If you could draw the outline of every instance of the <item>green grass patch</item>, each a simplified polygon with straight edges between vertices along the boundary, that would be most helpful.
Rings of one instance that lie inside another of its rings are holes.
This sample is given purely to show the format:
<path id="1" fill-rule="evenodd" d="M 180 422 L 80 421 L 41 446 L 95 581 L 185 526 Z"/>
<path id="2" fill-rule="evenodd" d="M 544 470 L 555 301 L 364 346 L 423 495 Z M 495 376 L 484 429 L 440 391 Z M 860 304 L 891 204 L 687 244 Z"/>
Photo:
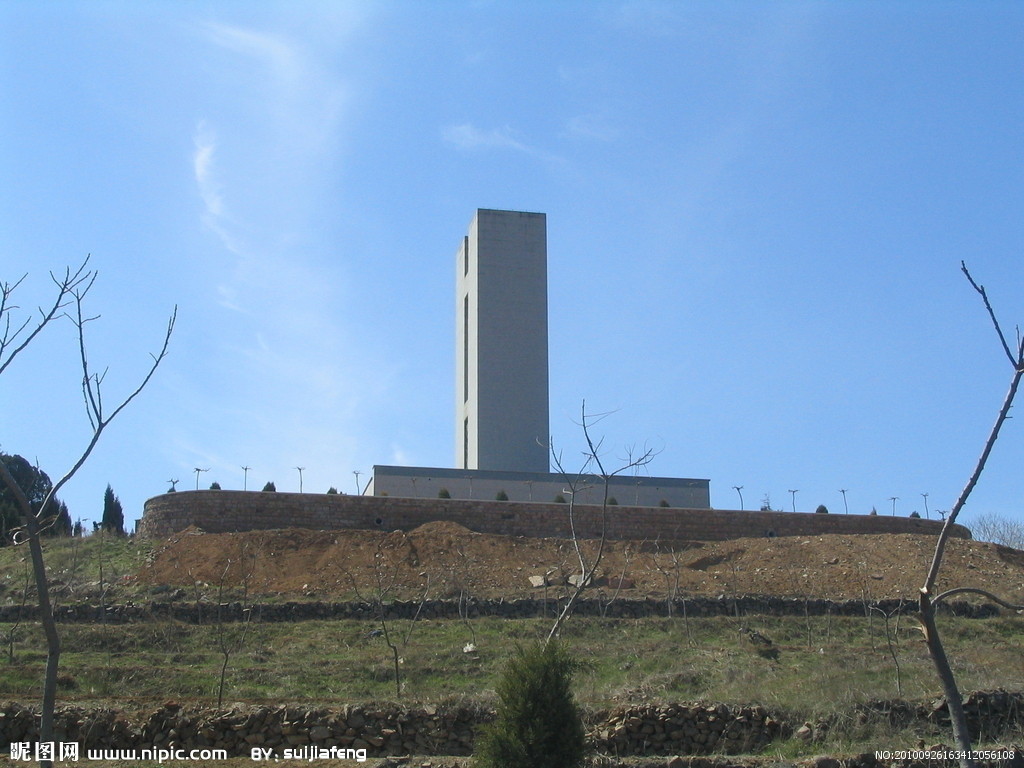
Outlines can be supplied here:
<path id="1" fill-rule="evenodd" d="M 151 541 L 134 537 L 121 537 L 104 534 L 95 534 L 80 538 L 43 538 L 44 555 L 54 601 L 58 603 L 94 602 L 101 598 L 110 603 L 127 599 L 138 599 L 144 591 L 135 584 L 133 576 L 152 556 L 153 545 Z M 30 566 L 28 547 L 23 545 L 0 547 L 0 604 L 17 605 L 21 600 Z M 35 586 L 30 581 L 28 603 L 33 603 Z"/>
<path id="2" fill-rule="evenodd" d="M 574 617 L 565 627 L 564 640 L 586 665 L 577 676 L 577 694 L 582 702 L 595 708 L 621 702 L 705 699 L 732 704 L 759 703 L 812 717 L 856 703 L 897 697 L 896 674 L 881 621 L 869 628 L 864 618 L 802 618 L 757 616 L 745 621 L 730 618 L 625 620 Z M 124 625 L 62 624 L 63 652 L 61 667 L 63 700 L 151 699 L 214 701 L 222 658 L 220 632 L 224 631 L 230 651 L 225 697 L 229 700 L 317 702 L 326 705 L 362 700 L 395 699 L 394 661 L 374 621 L 315 621 L 250 625 L 244 643 L 239 647 L 241 625 L 194 625 L 162 621 Z M 490 699 L 501 666 L 517 645 L 545 635 L 549 621 L 484 619 L 472 621 L 472 631 L 460 621 L 396 621 L 388 626 L 400 649 L 403 696 L 415 700 L 434 701 L 459 697 Z M 967 620 L 947 618 L 942 621 L 947 647 L 963 689 L 1024 688 L 1024 624 L 1013 619 Z M 15 633 L 12 664 L 5 643 L 0 661 L 0 697 L 23 699 L 37 695 L 45 660 L 40 628 L 29 622 Z M 937 695 L 938 685 L 919 632 L 905 616 L 895 638 L 903 698 L 917 699 Z M 779 655 L 774 660 L 758 654 L 739 630 L 748 625 L 771 639 Z M 0 640 L 6 640 L 12 625 L 0 625 Z"/>

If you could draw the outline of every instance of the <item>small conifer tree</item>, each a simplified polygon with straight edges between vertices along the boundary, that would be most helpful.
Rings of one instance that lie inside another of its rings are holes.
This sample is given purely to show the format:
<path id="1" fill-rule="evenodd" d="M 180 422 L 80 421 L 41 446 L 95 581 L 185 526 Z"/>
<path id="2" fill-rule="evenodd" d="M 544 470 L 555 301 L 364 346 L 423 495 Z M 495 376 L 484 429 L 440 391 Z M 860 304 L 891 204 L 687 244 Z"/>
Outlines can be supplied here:
<path id="1" fill-rule="evenodd" d="M 508 501 L 509 497 L 504 489 L 498 491 L 495 498 L 498 501 Z"/>
<path id="2" fill-rule="evenodd" d="M 447 488 L 441 487 L 438 492 L 438 498 L 443 499 L 450 499 L 451 497 L 450 493 Z"/>
<path id="3" fill-rule="evenodd" d="M 106 532 L 118 535 L 125 535 L 123 508 L 118 498 L 114 493 L 109 483 L 104 494 L 104 502 L 101 523 L 101 529 Z"/>
<path id="4" fill-rule="evenodd" d="M 580 664 L 559 645 L 556 639 L 546 644 L 540 643 L 519 649 L 504 669 L 496 688 L 499 699 L 497 719 L 484 730 L 477 742 L 476 768 L 576 768 L 582 764 L 585 753 L 585 736 L 583 724 L 571 690 L 572 675 Z"/>
<path id="5" fill-rule="evenodd" d="M 263 488 L 263 492 L 276 492 L 276 484 L 272 481 L 268 481 Z"/>

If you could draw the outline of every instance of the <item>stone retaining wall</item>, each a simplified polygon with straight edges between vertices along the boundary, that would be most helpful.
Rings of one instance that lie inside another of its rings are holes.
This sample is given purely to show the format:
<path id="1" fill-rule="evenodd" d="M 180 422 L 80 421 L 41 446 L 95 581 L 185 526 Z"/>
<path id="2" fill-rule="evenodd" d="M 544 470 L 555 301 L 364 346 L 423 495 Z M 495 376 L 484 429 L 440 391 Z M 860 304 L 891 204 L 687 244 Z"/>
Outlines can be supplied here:
<path id="1" fill-rule="evenodd" d="M 766 596 L 682 597 L 673 601 L 650 599 L 617 599 L 613 601 L 588 598 L 578 600 L 573 615 L 622 619 L 764 615 L 783 616 L 863 616 L 873 605 L 890 614 L 899 610 L 910 615 L 918 609 L 917 601 L 891 599 L 878 601 L 807 599 Z M 511 619 L 554 618 L 564 603 L 553 596 L 549 598 L 483 599 L 471 598 L 460 606 L 458 600 L 392 601 L 383 606 L 386 619 L 449 619 L 493 617 Z M 154 602 L 143 604 L 129 603 L 103 606 L 91 604 L 60 605 L 54 610 L 57 620 L 63 623 L 84 622 L 125 623 L 158 620 L 172 620 L 195 624 L 212 623 L 218 614 L 218 606 L 208 602 Z M 349 601 L 345 602 L 293 602 L 256 604 L 253 620 L 272 623 L 313 620 L 377 620 L 380 616 L 375 606 L 366 602 Z M 983 619 L 1001 615 L 995 604 L 954 601 L 940 604 L 940 612 L 967 618 Z M 38 605 L 0 606 L 0 622 L 38 621 Z M 248 620 L 250 605 L 232 601 L 219 607 L 221 621 L 232 622 Z"/>
<path id="2" fill-rule="evenodd" d="M 416 499 L 388 497 L 233 491 L 180 491 L 148 499 L 137 531 L 143 536 L 164 537 L 192 526 L 214 533 L 296 527 L 321 530 L 366 529 L 409 531 L 430 521 L 452 521 L 476 532 L 535 537 L 571 537 L 566 504 L 448 499 Z M 726 540 L 745 537 L 785 536 L 833 534 L 939 533 L 941 521 L 879 515 L 855 515 L 611 506 L 608 512 L 606 526 L 608 538 L 695 541 Z M 600 507 L 579 505 L 575 523 L 579 536 L 594 539 L 601 534 Z M 957 525 L 953 535 L 970 538 L 969 530 Z"/>
<path id="3" fill-rule="evenodd" d="M 477 728 L 495 717 L 493 711 L 471 706 L 405 706 L 397 704 L 351 705 L 338 709 L 285 706 L 234 706 L 227 710 L 181 706 L 169 702 L 155 711 L 132 714 L 109 708 L 59 707 L 55 720 L 55 741 L 78 742 L 81 749 L 224 749 L 231 756 L 248 756 L 255 746 L 281 753 L 284 748 L 320 747 L 364 750 L 367 757 L 402 755 L 471 755 Z M 796 734 L 811 741 L 836 725 L 832 723 L 801 724 L 763 707 L 697 703 L 635 704 L 584 714 L 590 744 L 604 755 L 687 755 L 756 753 L 777 739 Z M 965 702 L 973 735 L 994 739 L 1024 724 L 1024 694 L 995 691 L 970 694 Z M 948 729 L 948 716 L 943 701 L 917 704 L 899 701 L 860 706 L 843 718 L 884 722 L 898 716 L 900 726 L 918 726 L 928 735 Z M 0 745 L 38 740 L 38 712 L 15 702 L 0 704 Z"/>

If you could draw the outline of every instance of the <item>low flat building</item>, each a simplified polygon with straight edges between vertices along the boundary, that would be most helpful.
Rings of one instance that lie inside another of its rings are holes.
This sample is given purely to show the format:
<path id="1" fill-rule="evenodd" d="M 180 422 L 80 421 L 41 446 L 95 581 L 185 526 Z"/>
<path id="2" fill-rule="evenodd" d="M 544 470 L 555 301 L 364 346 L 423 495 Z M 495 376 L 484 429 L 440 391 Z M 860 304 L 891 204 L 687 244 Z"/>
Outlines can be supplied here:
<path id="1" fill-rule="evenodd" d="M 546 473 L 375 465 L 365 495 L 410 498 L 445 498 L 548 503 L 562 499 L 569 501 L 572 491 L 570 482 L 576 486 L 576 502 L 583 504 L 601 504 L 604 498 L 604 483 L 599 475 L 586 475 L 576 478 L 554 473 Z M 609 501 L 624 506 L 670 507 L 692 509 L 710 509 L 709 480 L 642 476 L 615 476 L 609 479 L 608 488 Z"/>

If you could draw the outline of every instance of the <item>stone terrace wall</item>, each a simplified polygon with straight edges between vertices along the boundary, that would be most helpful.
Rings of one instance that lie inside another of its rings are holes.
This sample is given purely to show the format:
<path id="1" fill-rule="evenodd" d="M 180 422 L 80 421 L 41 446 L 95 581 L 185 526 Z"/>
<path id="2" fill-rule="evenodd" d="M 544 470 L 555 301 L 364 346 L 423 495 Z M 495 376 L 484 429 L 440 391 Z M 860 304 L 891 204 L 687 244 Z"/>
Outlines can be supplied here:
<path id="1" fill-rule="evenodd" d="M 252 616 L 251 606 L 237 601 L 215 604 L 206 601 L 184 602 L 185 592 L 179 589 L 169 593 L 173 599 L 167 602 L 108 604 L 64 603 L 54 608 L 56 620 L 62 623 L 101 623 L 114 624 L 169 620 L 198 624 L 211 621 L 244 622 L 251 618 L 262 623 L 294 622 L 312 620 L 360 620 L 377 622 L 381 619 L 377 607 L 371 603 L 357 601 L 335 602 L 289 602 L 260 604 Z M 573 615 L 618 619 L 684 616 L 692 618 L 720 616 L 864 616 L 869 609 L 876 608 L 890 615 L 914 613 L 918 606 L 917 600 L 890 599 L 866 602 L 860 599 L 840 601 L 751 595 L 722 595 L 715 597 L 687 597 L 673 600 L 623 597 L 585 598 L 578 600 L 573 610 Z M 564 606 L 565 595 L 554 594 L 548 598 L 480 599 L 457 600 L 391 601 L 382 607 L 384 618 L 390 620 L 453 620 L 492 617 L 503 619 L 554 619 Z M 993 603 L 970 603 L 966 601 L 943 601 L 939 607 L 940 613 L 975 619 L 984 619 L 1002 615 L 1001 609 Z M 25 605 L 0 605 L 0 623 L 39 621 L 38 604 Z"/>
<path id="2" fill-rule="evenodd" d="M 319 530 L 359 529 L 410 530 L 431 521 L 452 521 L 476 532 L 529 537 L 570 537 L 566 504 L 475 500 L 431 499 L 221 490 L 217 491 L 180 491 L 148 499 L 137 531 L 143 536 L 163 537 L 192 526 L 215 533 L 295 527 Z M 606 534 L 613 539 L 646 539 L 706 541 L 751 537 L 838 534 L 919 533 L 939 534 L 941 521 L 883 516 L 610 506 Z M 576 531 L 584 539 L 601 536 L 600 506 L 577 506 Z M 956 525 L 955 535 L 970 538 L 968 529 Z"/>
<path id="3" fill-rule="evenodd" d="M 281 754 L 284 749 L 336 748 L 362 751 L 363 758 L 393 755 L 471 755 L 478 727 L 494 718 L 492 710 L 466 704 L 447 706 L 405 706 L 393 703 L 355 704 L 333 709 L 292 706 L 234 706 L 231 710 L 189 707 L 169 702 L 154 711 L 127 712 L 109 708 L 59 707 L 55 717 L 55 741 L 79 743 L 84 758 L 86 749 L 224 749 L 231 756 L 248 756 L 255 745 Z M 754 705 L 741 706 L 707 703 L 673 703 L 624 705 L 606 711 L 583 711 L 590 744 L 602 755 L 692 755 L 757 753 L 776 740 L 793 734 L 814 741 L 852 719 L 864 723 L 888 723 L 932 737 L 948 732 L 948 709 L 942 700 L 935 702 L 877 702 L 857 707 L 836 717 L 801 726 L 793 716 Z M 972 739 L 997 739 L 1017 733 L 1024 719 L 1024 694 L 994 691 L 969 693 L 965 705 Z M 37 741 L 39 733 L 39 712 L 15 702 L 0 703 L 0 751 L 12 743 Z"/>

